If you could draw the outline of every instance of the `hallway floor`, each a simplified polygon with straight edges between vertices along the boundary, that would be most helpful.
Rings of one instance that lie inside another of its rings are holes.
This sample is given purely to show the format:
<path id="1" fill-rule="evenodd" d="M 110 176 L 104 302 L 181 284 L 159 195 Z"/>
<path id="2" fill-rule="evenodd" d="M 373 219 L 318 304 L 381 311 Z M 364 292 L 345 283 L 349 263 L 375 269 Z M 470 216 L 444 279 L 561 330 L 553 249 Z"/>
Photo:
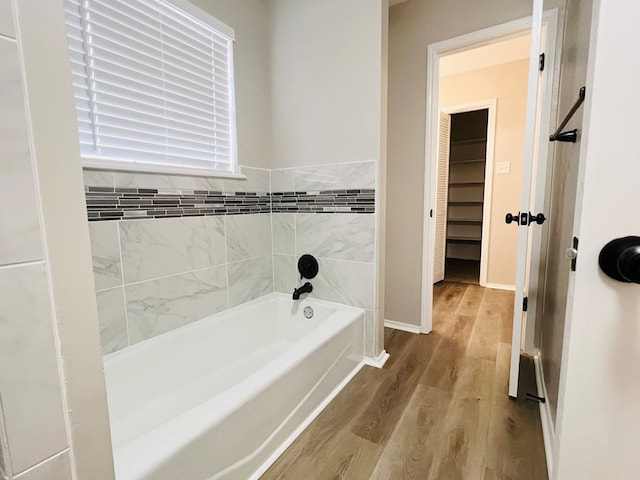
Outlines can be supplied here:
<path id="1" fill-rule="evenodd" d="M 524 400 L 525 392 L 536 393 L 532 361 L 526 357 L 521 360 L 521 386 L 518 401 L 510 400 L 507 396 L 513 293 L 468 285 L 442 282 L 435 286 L 434 313 L 434 331 L 428 335 L 417 335 L 390 329 L 385 329 L 385 347 L 391 356 L 382 370 L 365 366 L 344 389 L 261 478 L 265 480 L 279 479 L 414 480 L 496 480 L 500 479 L 547 480 L 542 433 L 538 405 Z"/>

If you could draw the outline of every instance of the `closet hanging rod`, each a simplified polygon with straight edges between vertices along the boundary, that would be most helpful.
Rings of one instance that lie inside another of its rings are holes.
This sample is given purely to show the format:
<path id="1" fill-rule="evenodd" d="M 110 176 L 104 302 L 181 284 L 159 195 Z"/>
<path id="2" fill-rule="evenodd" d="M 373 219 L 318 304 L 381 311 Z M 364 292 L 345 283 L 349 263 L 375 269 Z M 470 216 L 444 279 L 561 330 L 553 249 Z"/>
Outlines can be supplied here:
<path id="1" fill-rule="evenodd" d="M 584 101 L 586 94 L 586 88 L 584 85 L 579 92 L 579 97 L 560 125 L 554 133 L 550 136 L 549 140 L 552 141 L 568 142 L 575 143 L 577 139 L 577 129 L 569 130 L 571 131 L 561 132 Z"/>

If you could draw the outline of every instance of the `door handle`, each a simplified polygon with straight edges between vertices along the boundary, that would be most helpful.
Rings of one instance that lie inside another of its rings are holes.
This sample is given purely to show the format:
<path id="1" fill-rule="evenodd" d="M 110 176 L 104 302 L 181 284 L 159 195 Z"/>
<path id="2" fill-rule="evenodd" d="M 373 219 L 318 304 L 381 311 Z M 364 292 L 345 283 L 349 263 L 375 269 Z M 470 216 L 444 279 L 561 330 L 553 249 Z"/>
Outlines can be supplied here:
<path id="1" fill-rule="evenodd" d="M 545 222 L 546 218 L 547 219 L 543 213 L 539 213 L 536 215 L 531 214 L 530 212 L 519 212 L 516 214 L 507 213 L 505 217 L 505 222 L 508 224 L 515 223 L 521 226 L 528 226 L 534 223 L 541 225 Z"/>
<path id="2" fill-rule="evenodd" d="M 507 213 L 505 217 L 505 222 L 508 224 L 512 224 L 510 223 L 515 222 L 517 224 L 521 223 L 520 222 L 520 215 L 519 213 L 515 214 Z"/>
<path id="3" fill-rule="evenodd" d="M 535 222 L 536 224 L 541 225 L 545 222 L 546 218 L 544 214 L 543 213 L 539 213 L 535 216 L 530 213 L 528 215 L 529 225 Z"/>
<path id="4" fill-rule="evenodd" d="M 603 272 L 609 277 L 624 283 L 633 283 L 640 284 L 640 237 L 634 236 L 629 236 L 612 240 L 603 247 L 599 256 L 599 265 Z"/>

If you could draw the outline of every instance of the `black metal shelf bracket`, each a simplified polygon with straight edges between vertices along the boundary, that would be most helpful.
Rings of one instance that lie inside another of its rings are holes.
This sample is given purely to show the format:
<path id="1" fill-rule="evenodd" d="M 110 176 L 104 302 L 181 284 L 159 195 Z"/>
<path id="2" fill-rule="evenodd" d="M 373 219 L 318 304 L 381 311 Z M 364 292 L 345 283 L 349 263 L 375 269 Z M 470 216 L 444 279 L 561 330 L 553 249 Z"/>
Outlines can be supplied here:
<path id="1" fill-rule="evenodd" d="M 574 129 L 569 131 L 562 131 L 584 101 L 586 96 L 586 88 L 584 85 L 579 92 L 579 96 L 577 100 L 557 129 L 550 137 L 549 141 L 555 141 L 575 143 L 577 140 L 578 129 Z"/>

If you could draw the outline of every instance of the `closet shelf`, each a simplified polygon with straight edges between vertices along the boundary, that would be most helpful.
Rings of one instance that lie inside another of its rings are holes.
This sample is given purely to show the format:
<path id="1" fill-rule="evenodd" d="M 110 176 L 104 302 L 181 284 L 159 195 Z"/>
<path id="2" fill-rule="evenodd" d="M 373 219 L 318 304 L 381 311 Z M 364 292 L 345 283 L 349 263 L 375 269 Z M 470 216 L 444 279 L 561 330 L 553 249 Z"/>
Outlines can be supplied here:
<path id="1" fill-rule="evenodd" d="M 448 202 L 449 207 L 450 206 L 472 206 L 483 205 L 483 201 L 461 201 L 457 202 L 453 201 Z"/>
<path id="2" fill-rule="evenodd" d="M 463 220 L 449 219 L 448 218 L 447 223 L 451 224 L 470 225 L 480 225 L 483 223 L 482 220 Z"/>
<path id="3" fill-rule="evenodd" d="M 448 242 L 469 243 L 476 243 L 481 242 L 481 237 L 475 237 L 455 236 L 448 236 L 447 239 Z"/>
<path id="4" fill-rule="evenodd" d="M 449 162 L 451 166 L 452 165 L 468 164 L 477 163 L 483 163 L 487 160 L 484 158 L 480 158 L 482 159 L 470 159 L 453 161 L 453 160 Z"/>
<path id="5" fill-rule="evenodd" d="M 483 186 L 485 182 L 476 181 L 478 182 L 472 181 L 464 181 L 462 182 L 451 182 L 450 181 L 449 186 Z"/>
<path id="6" fill-rule="evenodd" d="M 450 144 L 453 146 L 458 146 L 469 145 L 486 143 L 487 141 L 486 137 L 481 137 L 483 138 L 478 138 L 463 140 L 451 140 Z"/>

